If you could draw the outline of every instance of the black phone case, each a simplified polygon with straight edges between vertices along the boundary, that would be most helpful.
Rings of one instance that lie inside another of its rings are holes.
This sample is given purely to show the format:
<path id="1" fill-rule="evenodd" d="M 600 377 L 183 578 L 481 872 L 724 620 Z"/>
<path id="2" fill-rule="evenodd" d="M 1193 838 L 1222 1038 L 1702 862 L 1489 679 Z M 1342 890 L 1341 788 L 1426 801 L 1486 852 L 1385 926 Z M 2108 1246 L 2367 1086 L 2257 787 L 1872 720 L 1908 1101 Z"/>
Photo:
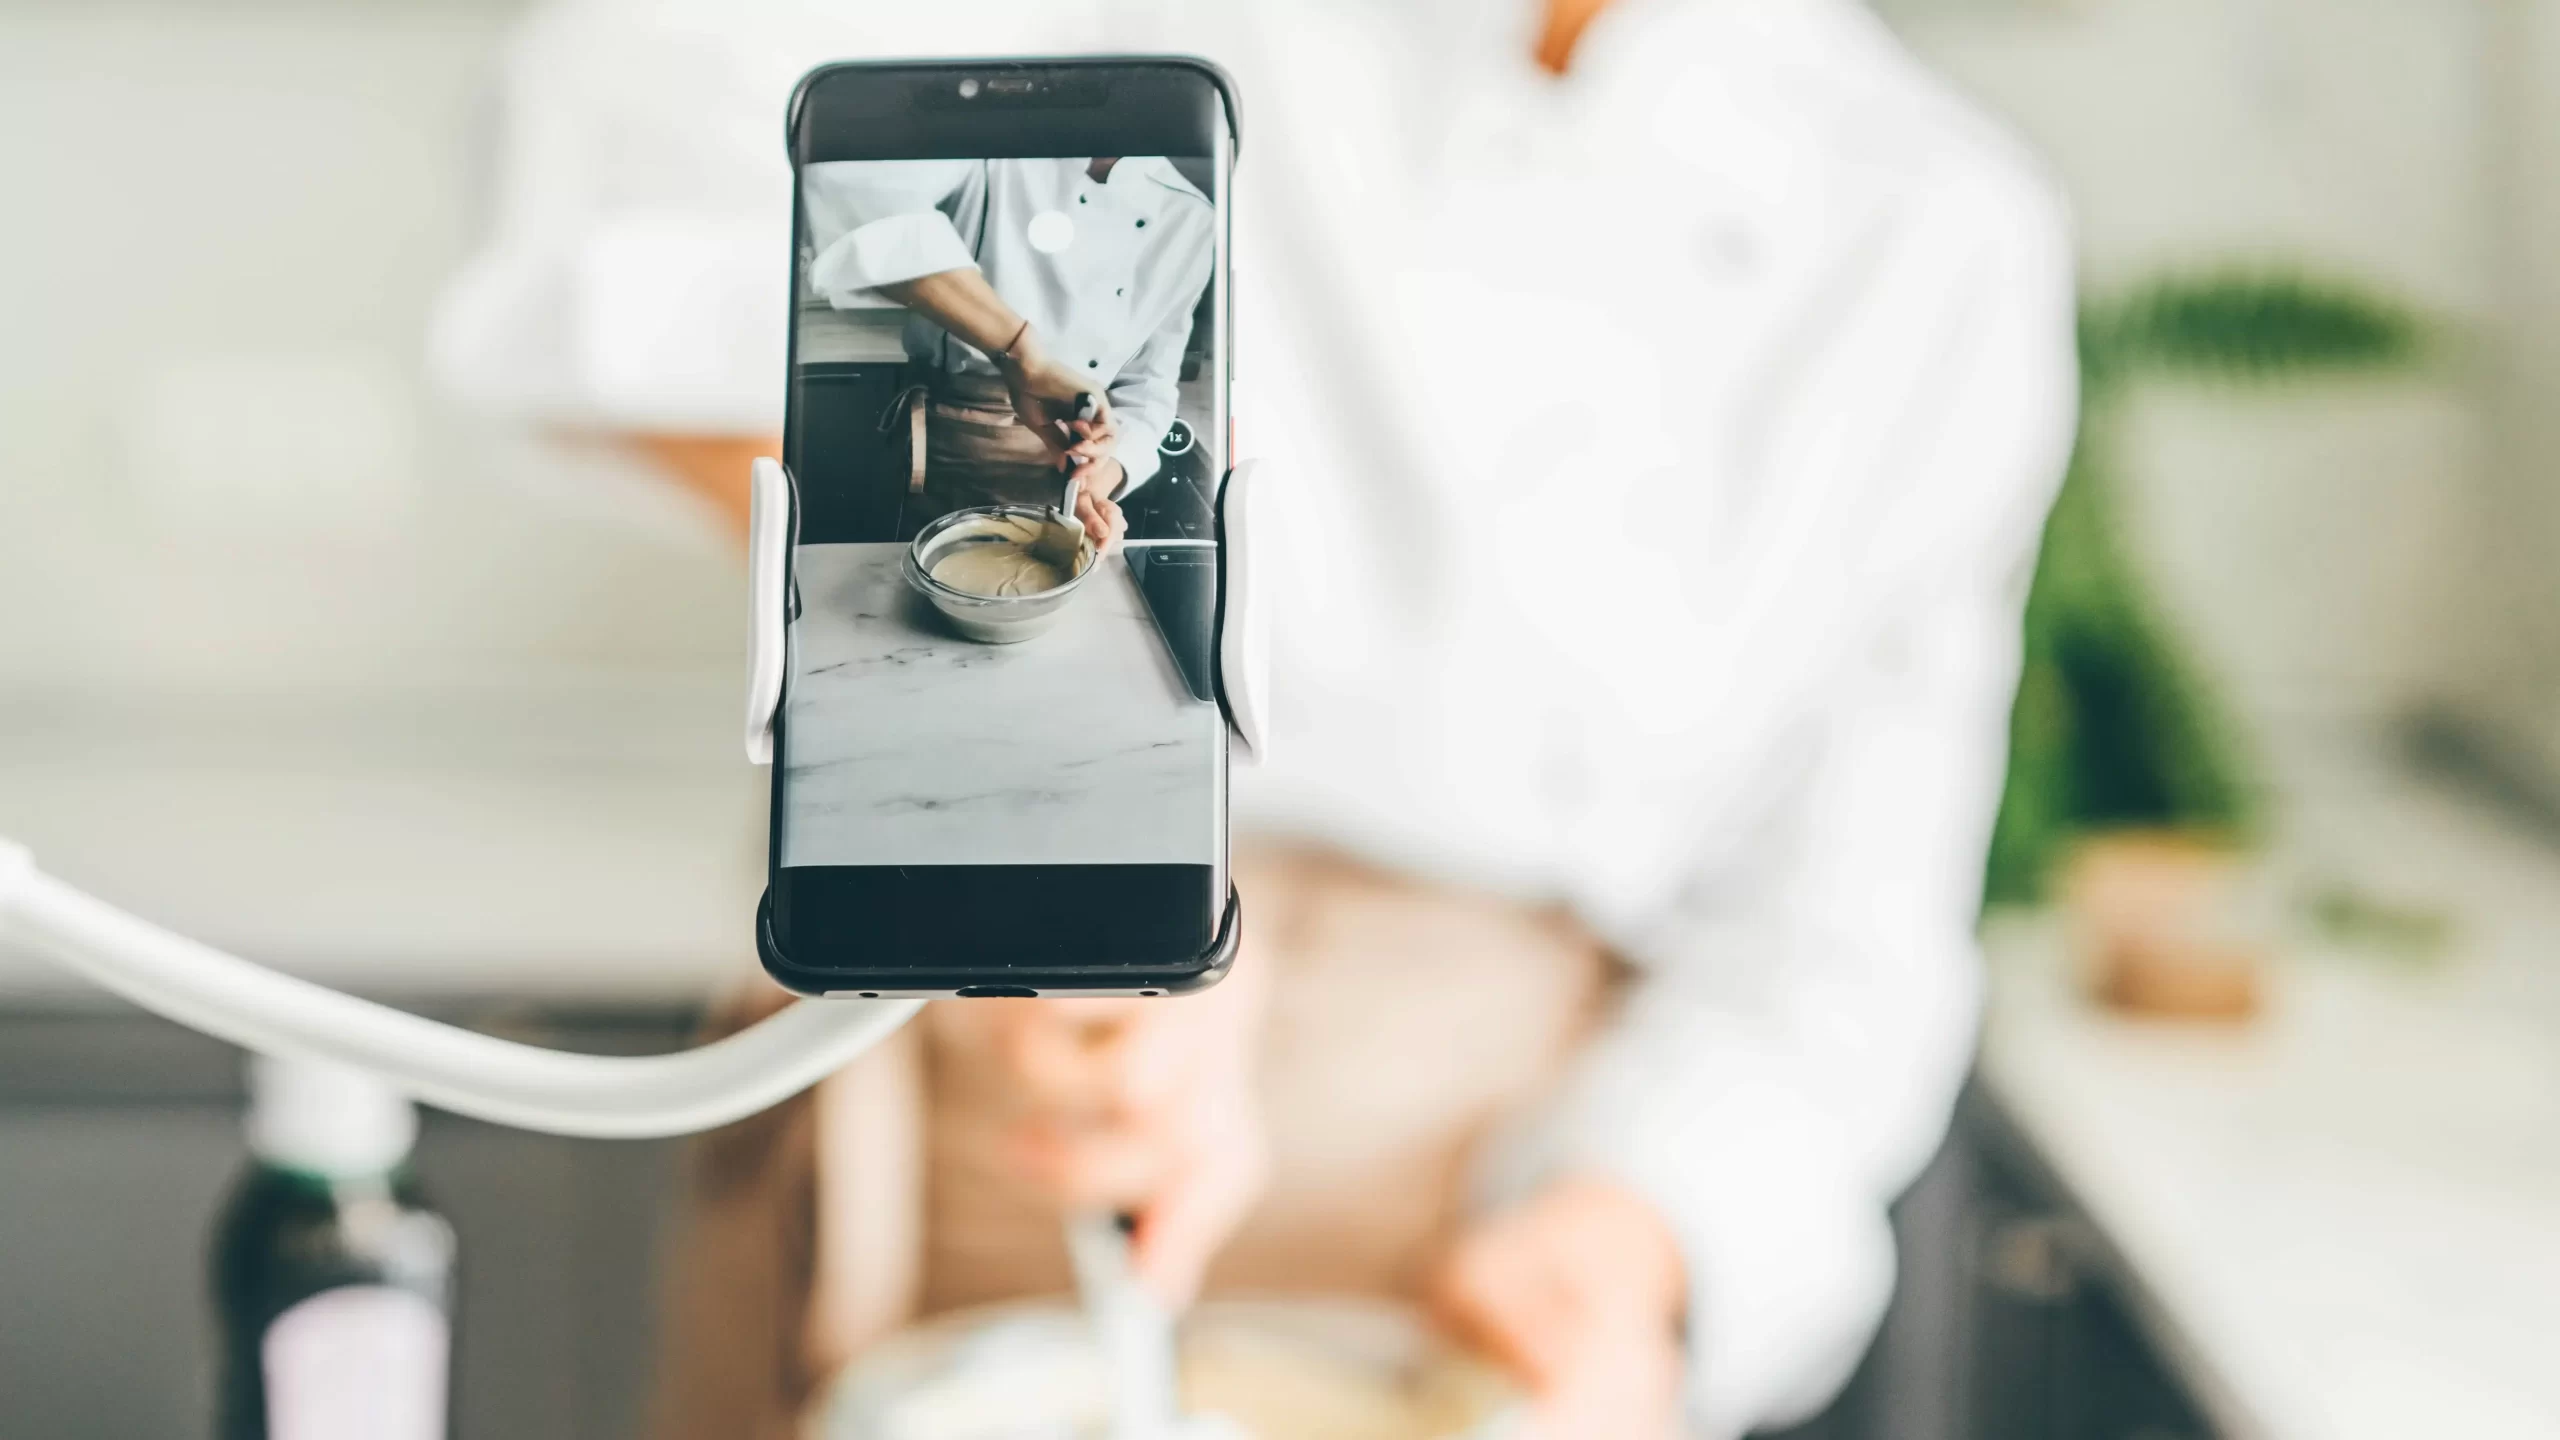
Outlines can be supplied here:
<path id="1" fill-rule="evenodd" d="M 1238 952 L 1242 927 L 1241 900 L 1230 882 L 1215 933 L 1205 950 L 1164 963 L 931 969 L 912 966 L 869 967 L 809 964 L 794 958 L 775 928 L 772 878 L 777 871 L 778 829 L 768 838 L 768 884 L 757 906 L 755 934 L 758 957 L 768 976 L 785 988 L 806 996 L 911 997 L 995 997 L 1135 995 L 1177 995 L 1207 989 L 1224 977 Z M 786 143 L 797 171 L 800 111 L 810 85 L 829 73 L 847 69 L 986 66 L 999 65 L 1102 67 L 1142 64 L 1178 66 L 1200 72 L 1214 88 L 1225 109 L 1231 153 L 1241 150 L 1240 107 L 1231 77 L 1213 62 L 1185 56 L 1099 56 L 1091 57 L 911 62 L 847 62 L 814 68 L 795 85 L 786 116 Z M 801 607 L 795 566 L 801 503 L 793 477 L 792 544 L 785 549 L 786 613 L 796 620 Z M 1216 613 L 1220 627 L 1226 622 L 1226 552 L 1219 545 Z M 1215 519 L 1224 542 L 1226 477 L 1222 475 Z M 794 326 L 789 364 L 796 369 L 798 337 Z M 775 760 L 778 817 L 781 759 L 778 745 Z M 786 663 L 783 708 L 787 710 L 790 667 Z M 1211 646 L 1212 665 L 1218 664 L 1219 646 Z M 1231 294 L 1220 294 L 1220 305 L 1231 306 Z M 799 236 L 795 195 L 794 245 Z M 796 253 L 791 275 L 799 280 Z"/>
<path id="2" fill-rule="evenodd" d="M 1163 966 L 1118 965 L 1047 968 L 1008 967 L 1000 971 L 925 970 L 909 966 L 878 970 L 804 966 L 793 961 L 773 932 L 771 889 L 767 889 L 757 908 L 756 939 L 759 957 L 768 975 L 785 988 L 807 996 L 914 997 L 1030 997 L 1045 994 L 1076 996 L 1183 994 L 1205 989 L 1224 977 L 1238 951 L 1242 924 L 1240 899 L 1231 885 L 1218 929 L 1209 949 L 1179 964 Z"/>

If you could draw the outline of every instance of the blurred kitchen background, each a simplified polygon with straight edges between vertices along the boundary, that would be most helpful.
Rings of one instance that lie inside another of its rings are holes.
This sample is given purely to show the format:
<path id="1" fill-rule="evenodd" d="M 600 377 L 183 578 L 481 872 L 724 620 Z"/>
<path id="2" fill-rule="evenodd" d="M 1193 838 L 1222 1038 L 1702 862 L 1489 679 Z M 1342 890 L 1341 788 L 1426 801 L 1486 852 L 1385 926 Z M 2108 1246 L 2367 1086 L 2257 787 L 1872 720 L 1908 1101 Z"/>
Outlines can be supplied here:
<path id="1" fill-rule="evenodd" d="M 2187 276 L 2242 287 L 2187 313 L 2235 354 L 2301 337 L 2251 295 L 2298 275 L 2423 337 L 2314 374 L 2248 381 L 2163 371 L 2112 391 L 2105 466 L 2112 530 L 2253 806 L 2245 824 L 2134 816 L 2249 846 L 2245 865 L 2167 867 L 2208 974 L 2091 983 L 2100 902 L 1998 916 L 1987 1056 L 1954 1144 L 1906 1206 L 1906 1290 L 1883 1343 L 1821 1434 L 1858 1437 L 2560 1435 L 2560 719 L 2560 15 L 2555 0 L 1890 0 L 1886 18 L 2041 147 L 2075 200 L 2093 305 Z M 672 1046 L 717 977 L 748 970 L 757 810 L 736 745 L 743 583 L 719 530 L 454 409 L 422 375 L 427 309 L 471 237 L 493 57 L 518 7 L 493 0 L 185 4 L 8 0 L 0 24 L 0 825 L 67 878 L 187 933 L 430 1012 L 598 1049 Z M 80 989 L 0 943 L 0 1435 L 205 1434 L 203 1244 L 237 1157 L 237 1057 Z M 418 1164 L 464 1243 L 458 1435 L 628 1436 L 644 1392 L 654 1245 L 676 1196 L 672 1147 L 547 1141 L 430 1115 Z"/>

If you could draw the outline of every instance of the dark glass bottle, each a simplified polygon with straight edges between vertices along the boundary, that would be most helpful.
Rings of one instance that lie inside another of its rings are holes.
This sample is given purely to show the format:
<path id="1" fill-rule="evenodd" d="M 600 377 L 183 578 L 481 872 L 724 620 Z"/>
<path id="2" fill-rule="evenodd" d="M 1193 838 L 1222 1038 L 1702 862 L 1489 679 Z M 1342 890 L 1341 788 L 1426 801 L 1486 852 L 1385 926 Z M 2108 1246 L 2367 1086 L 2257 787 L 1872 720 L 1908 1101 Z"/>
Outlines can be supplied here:
<path id="1" fill-rule="evenodd" d="M 457 1244 L 452 1226 L 425 1203 L 405 1166 L 416 1125 L 409 1103 L 357 1072 L 252 1061 L 249 1135 L 253 1159 L 234 1188 L 213 1236 L 212 1276 L 220 1339 L 217 1440 L 444 1440 L 449 1433 L 450 1363 Z"/>

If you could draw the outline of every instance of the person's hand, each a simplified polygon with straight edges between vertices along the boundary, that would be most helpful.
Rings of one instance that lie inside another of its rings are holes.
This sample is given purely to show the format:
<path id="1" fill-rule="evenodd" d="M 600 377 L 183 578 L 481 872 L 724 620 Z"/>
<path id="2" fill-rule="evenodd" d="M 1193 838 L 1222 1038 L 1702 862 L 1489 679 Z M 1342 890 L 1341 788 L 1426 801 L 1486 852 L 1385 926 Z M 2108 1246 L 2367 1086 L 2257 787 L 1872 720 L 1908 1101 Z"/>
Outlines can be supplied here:
<path id="1" fill-rule="evenodd" d="M 1075 511 L 1099 551 L 1107 552 L 1126 533 L 1126 521 L 1114 497 L 1126 479 L 1126 471 L 1116 454 L 1119 435 L 1116 415 L 1104 401 L 1093 417 L 1066 421 L 1067 444 L 1058 461 L 1062 468 L 1075 468 L 1078 488 Z"/>
<path id="2" fill-rule="evenodd" d="M 1261 1010 L 1259 968 L 1238 965 L 1225 981 L 1201 995 L 1156 999 L 1032 1000 L 970 999 L 931 1007 L 938 1042 L 958 1048 L 958 1060 L 994 1092 L 993 1149 L 1000 1165 L 1063 1209 L 1106 1209 L 1135 1214 L 1132 1261 L 1141 1282 L 1170 1305 L 1188 1302 L 1214 1254 L 1260 1194 L 1267 1164 L 1253 1074 Z"/>
<path id="3" fill-rule="evenodd" d="M 1062 468 L 1070 464 L 1088 465 L 1109 461 L 1116 466 L 1120 432 L 1116 412 L 1108 407 L 1107 400 L 1097 396 L 1098 412 L 1090 419 L 1071 419 L 1065 423 L 1068 443 L 1059 462 Z"/>
<path id="4" fill-rule="evenodd" d="M 1110 405 L 1094 375 L 1078 371 L 1051 357 L 1032 328 L 1025 326 L 1008 350 L 991 357 L 1006 388 L 1018 422 L 1031 431 L 1055 457 L 1063 457 L 1080 436 L 1081 428 L 1110 424 Z M 1089 398 L 1094 413 L 1080 419 L 1078 411 Z"/>
<path id="5" fill-rule="evenodd" d="M 1677 1333 L 1686 1295 L 1685 1266 L 1668 1225 L 1647 1201 L 1616 1182 L 1595 1178 L 1569 1178 L 1552 1184 L 1515 1209 L 1491 1217 L 1460 1236 L 1433 1279 L 1433 1302 L 1444 1324 L 1517 1375 L 1531 1393 L 1533 1433 L 1543 1440 L 1667 1440 L 1678 1433 L 1683 1358 Z"/>
<path id="6" fill-rule="evenodd" d="M 1111 498 L 1125 478 L 1125 471 L 1118 459 L 1105 457 L 1083 464 L 1076 472 L 1077 489 L 1074 512 L 1099 553 L 1108 553 L 1125 535 L 1128 523 L 1122 508 Z"/>

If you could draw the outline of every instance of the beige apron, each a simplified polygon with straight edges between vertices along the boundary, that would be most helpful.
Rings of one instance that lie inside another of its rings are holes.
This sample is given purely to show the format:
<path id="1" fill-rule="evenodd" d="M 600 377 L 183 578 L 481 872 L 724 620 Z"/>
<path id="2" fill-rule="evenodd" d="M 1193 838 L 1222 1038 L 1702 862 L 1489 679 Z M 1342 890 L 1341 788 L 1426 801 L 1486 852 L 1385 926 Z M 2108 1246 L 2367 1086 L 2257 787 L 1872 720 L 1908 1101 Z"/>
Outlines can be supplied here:
<path id="1" fill-rule="evenodd" d="M 937 371 L 930 386 L 918 385 L 903 393 L 882 418 L 884 432 L 903 424 L 911 426 L 913 464 L 900 533 L 908 536 L 934 519 L 955 510 L 996 505 L 1056 506 L 1063 495 L 1065 476 L 1051 451 L 1015 416 L 1010 395 L 999 376 L 984 373 Z"/>
<path id="2" fill-rule="evenodd" d="M 1247 932 L 1239 964 L 1272 966 L 1261 1084 L 1272 1145 L 1271 1187 L 1211 1270 L 1208 1289 L 1412 1296 L 1460 1212 L 1467 1159 L 1484 1130 L 1541 1091 L 1592 1024 L 1611 987 L 1613 967 L 1598 945 L 1559 914 L 1403 880 L 1325 853 L 1263 850 L 1237 859 Z M 937 1054 L 929 1012 L 922 1023 L 796 1102 L 699 1141 L 675 1275 L 655 1433 L 664 1440 L 784 1440 L 827 1377 L 867 1343 L 908 1320 L 973 1303 L 1068 1288 L 1058 1212 L 970 1161 L 970 1086 Z M 766 992 L 730 1019 L 737 1023 L 786 999 Z"/>

